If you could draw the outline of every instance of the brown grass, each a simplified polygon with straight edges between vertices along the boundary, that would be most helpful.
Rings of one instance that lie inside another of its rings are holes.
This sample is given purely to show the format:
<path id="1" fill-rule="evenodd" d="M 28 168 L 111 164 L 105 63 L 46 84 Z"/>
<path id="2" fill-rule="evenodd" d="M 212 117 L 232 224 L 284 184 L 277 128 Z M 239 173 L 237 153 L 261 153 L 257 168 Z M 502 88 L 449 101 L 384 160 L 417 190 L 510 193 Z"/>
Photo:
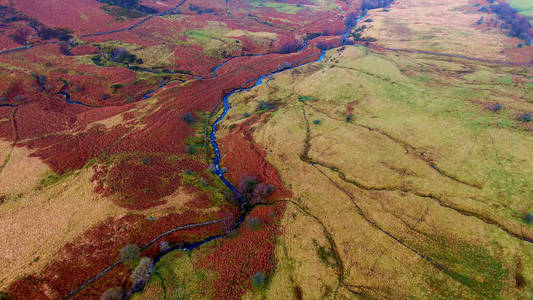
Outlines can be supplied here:
<path id="1" fill-rule="evenodd" d="M 491 115 L 468 100 L 475 97 L 484 103 L 504 102 L 514 109 L 530 110 L 532 105 L 524 101 L 531 94 L 521 68 L 499 67 L 459 60 L 445 61 L 426 55 L 375 54 L 358 47 L 348 47 L 344 50 L 331 50 L 325 62 L 282 73 L 249 92 L 236 95 L 229 100 L 233 107 L 224 126 L 241 123 L 243 111 L 250 111 L 258 101 L 280 101 L 279 109 L 254 127 L 253 138 L 266 152 L 268 161 L 276 167 L 294 196 L 290 199 L 316 218 L 302 224 L 288 212 L 285 217 L 286 232 L 278 246 L 278 270 L 267 293 L 271 297 L 298 285 L 305 296 L 354 297 L 358 295 L 379 298 L 432 298 L 445 295 L 472 299 L 503 296 L 518 297 L 528 292 L 515 286 L 516 257 L 532 257 L 533 246 L 522 239 L 531 239 L 533 231 L 522 223 L 524 212 L 531 208 L 526 179 L 520 187 L 520 178 L 529 178 L 533 162 L 529 156 L 530 134 L 513 120 L 513 114 L 507 111 Z M 330 234 L 343 267 L 342 274 L 317 268 L 317 254 L 308 247 L 312 238 L 320 239 L 319 224 Z M 345 121 L 345 106 L 354 101 L 358 101 L 352 122 Z M 518 271 L 528 281 L 533 278 L 533 264 Z M 300 245 L 287 257 L 285 250 L 289 245 Z M 505 84 L 502 76 L 512 76 L 515 85 Z M 324 281 L 317 286 L 313 276 L 316 271 Z M 311 100 L 297 101 L 303 94 Z"/>
<path id="2" fill-rule="evenodd" d="M 503 51 L 507 49 L 517 48 L 519 41 L 509 38 L 497 28 L 477 26 L 476 22 L 483 16 L 487 21 L 491 18 L 497 19 L 497 16 L 477 11 L 478 8 L 474 7 L 469 0 L 460 0 L 456 1 L 438 0 L 429 1 L 423 0 L 397 0 L 391 7 L 389 12 L 378 10 L 371 10 L 367 17 L 374 21 L 370 23 L 361 23 L 370 27 L 365 31 L 364 36 L 378 39 L 378 44 L 386 47 L 435 51 L 457 54 L 488 59 L 522 61 L 529 62 L 532 58 L 517 58 L 513 51 Z M 528 55 L 532 53 L 521 51 Z"/>

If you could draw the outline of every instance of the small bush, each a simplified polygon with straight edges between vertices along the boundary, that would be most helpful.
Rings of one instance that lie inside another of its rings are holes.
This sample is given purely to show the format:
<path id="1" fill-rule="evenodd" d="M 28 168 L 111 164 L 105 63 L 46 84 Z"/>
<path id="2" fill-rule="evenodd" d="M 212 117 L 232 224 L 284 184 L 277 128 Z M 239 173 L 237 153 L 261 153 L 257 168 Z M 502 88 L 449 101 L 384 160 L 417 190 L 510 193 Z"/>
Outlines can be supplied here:
<path id="1" fill-rule="evenodd" d="M 353 121 L 355 118 L 352 114 L 350 114 L 346 116 L 345 121 L 349 123 Z"/>
<path id="2" fill-rule="evenodd" d="M 150 161 L 149 158 L 145 157 L 142 157 L 141 160 L 142 164 L 146 166 L 150 165 Z"/>
<path id="3" fill-rule="evenodd" d="M 41 90 L 41 91 L 45 90 L 47 82 L 47 80 L 46 76 L 42 75 L 40 75 L 37 77 L 37 81 L 39 86 Z"/>
<path id="4" fill-rule="evenodd" d="M 312 99 L 308 96 L 301 96 L 297 98 L 299 99 L 297 100 L 300 102 L 309 101 Z"/>
<path id="5" fill-rule="evenodd" d="M 119 89 L 124 85 L 121 84 L 113 84 L 110 88 L 112 89 L 113 93 L 116 93 L 118 90 Z"/>
<path id="6" fill-rule="evenodd" d="M 260 101 L 257 108 L 258 111 L 262 111 L 275 110 L 277 107 L 275 103 L 270 102 Z"/>
<path id="7" fill-rule="evenodd" d="M 525 113 L 523 114 L 522 114 L 518 117 L 519 121 L 527 123 L 531 122 L 533 119 L 533 114 L 531 113 Z"/>
<path id="8" fill-rule="evenodd" d="M 246 118 L 250 117 L 250 113 L 246 112 L 244 114 L 243 112 L 243 117 Z"/>
<path id="9" fill-rule="evenodd" d="M 265 286 L 266 280 L 265 276 L 263 272 L 257 272 L 252 278 L 252 286 L 255 288 L 260 288 Z"/>
<path id="10" fill-rule="evenodd" d="M 533 224 L 533 213 L 528 212 L 527 214 L 526 212 L 525 221 L 528 225 L 529 225 Z"/>
<path id="11" fill-rule="evenodd" d="M 159 246 L 160 252 L 164 253 L 170 250 L 171 248 L 170 244 L 166 241 L 161 241 L 159 244 Z"/>
<path id="12" fill-rule="evenodd" d="M 187 145 L 186 148 L 186 150 L 187 154 L 192 155 L 193 155 L 197 152 L 195 147 L 191 145 Z"/>
<path id="13" fill-rule="evenodd" d="M 248 227 L 254 230 L 257 230 L 261 228 L 262 222 L 259 218 L 255 217 L 251 217 L 247 219 L 247 223 Z"/>
<path id="14" fill-rule="evenodd" d="M 110 288 L 103 293 L 100 298 L 100 300 L 121 300 L 125 299 L 125 292 L 123 288 L 121 287 L 112 287 L 114 288 Z"/>
<path id="15" fill-rule="evenodd" d="M 313 121 L 313 124 L 317 125 L 321 125 L 322 122 L 320 122 L 322 121 L 317 119 Z"/>
<path id="16" fill-rule="evenodd" d="M 133 263 L 140 258 L 141 252 L 141 251 L 138 245 L 134 244 L 129 244 L 125 246 L 120 250 L 120 252 L 122 261 L 125 263 L 129 264 Z"/>
<path id="17" fill-rule="evenodd" d="M 17 43 L 17 44 L 24 45 L 26 44 L 27 40 L 31 34 L 31 32 L 25 28 L 21 27 L 18 27 L 15 32 L 11 35 L 10 36 L 13 40 L 13 41 Z"/>
<path id="18" fill-rule="evenodd" d="M 327 29 L 322 32 L 307 33 L 305 37 L 304 36 L 304 40 L 311 40 L 316 38 L 322 35 L 328 35 L 328 33 Z"/>
<path id="19" fill-rule="evenodd" d="M 357 23 L 358 16 L 356 12 L 350 12 L 352 13 L 348 14 L 345 20 L 345 26 L 349 28 L 351 28 L 358 24 Z"/>
<path id="20" fill-rule="evenodd" d="M 192 113 L 190 112 L 188 112 L 184 114 L 182 118 L 186 123 L 190 125 L 196 121 L 196 119 Z"/>
<path id="21" fill-rule="evenodd" d="M 254 176 L 243 176 L 240 180 L 237 189 L 240 194 L 246 199 L 247 199 L 249 204 L 254 205 L 261 203 L 265 203 L 267 197 L 273 193 L 275 189 L 272 185 L 268 185 L 264 183 L 259 179 Z"/>
<path id="22" fill-rule="evenodd" d="M 196 11 L 198 15 L 204 14 L 205 13 L 209 14 L 214 12 L 214 9 L 210 8 L 203 8 L 195 5 L 191 3 L 189 6 L 189 9 L 192 11 Z"/>
<path id="23" fill-rule="evenodd" d="M 42 39 L 44 40 L 57 39 L 61 41 L 67 41 L 72 38 L 72 35 L 70 30 L 65 28 L 44 28 L 38 32 L 38 36 Z"/>
<path id="24" fill-rule="evenodd" d="M 303 42 L 302 42 L 298 40 L 294 40 L 286 43 L 281 46 L 279 50 L 279 53 L 284 54 L 291 53 L 295 52 L 300 49 L 304 46 Z"/>
<path id="25" fill-rule="evenodd" d="M 503 107 L 501 104 L 497 103 L 495 104 L 493 104 L 490 108 L 490 110 L 496 113 L 500 111 Z"/>
<path id="26" fill-rule="evenodd" d="M 133 63 L 137 61 L 137 59 L 135 55 L 129 53 L 126 49 L 122 47 L 118 47 L 118 48 L 113 49 L 110 54 L 111 55 L 111 59 L 113 62 L 120 63 Z"/>

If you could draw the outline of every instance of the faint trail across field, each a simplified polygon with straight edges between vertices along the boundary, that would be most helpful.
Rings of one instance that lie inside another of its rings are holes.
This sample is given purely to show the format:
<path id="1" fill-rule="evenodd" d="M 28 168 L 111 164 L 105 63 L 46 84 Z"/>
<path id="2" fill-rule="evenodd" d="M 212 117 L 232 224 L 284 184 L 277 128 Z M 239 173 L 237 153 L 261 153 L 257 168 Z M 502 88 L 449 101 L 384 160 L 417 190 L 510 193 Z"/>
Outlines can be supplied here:
<path id="1" fill-rule="evenodd" d="M 370 45 L 365 47 L 376 50 L 381 50 L 397 52 L 424 54 L 457 58 L 475 61 L 487 63 L 507 65 L 516 66 L 520 66 L 533 67 L 533 63 L 523 63 L 506 61 L 486 59 L 456 54 L 445 53 L 432 51 L 412 49 L 391 48 L 383 47 L 377 45 Z"/>

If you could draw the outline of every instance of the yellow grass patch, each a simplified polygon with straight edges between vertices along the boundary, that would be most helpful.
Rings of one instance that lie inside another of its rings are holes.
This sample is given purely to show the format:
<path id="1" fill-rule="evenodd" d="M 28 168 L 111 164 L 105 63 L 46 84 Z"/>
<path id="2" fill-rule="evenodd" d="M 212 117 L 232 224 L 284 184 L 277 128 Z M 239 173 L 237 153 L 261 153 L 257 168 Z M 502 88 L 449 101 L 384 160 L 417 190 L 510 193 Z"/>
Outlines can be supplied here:
<path id="1" fill-rule="evenodd" d="M 78 171 L 48 188 L 40 189 L 18 196 L 9 196 L 4 204 L 0 204 L 0 227 L 2 231 L 0 238 L 0 268 L 9 271 L 0 273 L 0 288 L 4 288 L 19 277 L 40 271 L 50 263 L 60 248 L 87 230 L 110 217 L 118 218 L 132 212 L 114 205 L 109 199 L 103 198 L 93 191 L 94 186 L 91 180 L 93 173 L 92 168 Z M 160 217 L 172 212 L 179 212 L 191 197 L 183 192 L 179 191 L 165 198 L 166 204 L 139 212 L 147 216 Z"/>
<path id="2" fill-rule="evenodd" d="M 0 174 L 0 194 L 12 194 L 12 195 L 29 192 L 38 185 L 43 175 L 51 169 L 37 157 L 30 157 L 31 151 L 24 147 L 14 147 L 12 151 L 10 149 L 6 154 L 10 156 L 5 158 L 6 164 Z"/>
<path id="3" fill-rule="evenodd" d="M 479 30 L 474 28 L 477 21 L 482 17 L 489 19 L 491 15 L 481 12 L 467 12 L 466 7 L 472 7 L 469 0 L 459 0 L 455 1 L 439 0 L 428 1 L 424 0 L 397 0 L 391 7 L 389 11 L 377 10 L 369 11 L 367 18 L 373 19 L 371 23 L 359 23 L 370 27 L 364 31 L 363 37 L 372 37 L 378 39 L 378 44 L 386 47 L 425 50 L 438 51 L 490 59 L 504 59 L 505 55 L 501 51 L 511 45 L 506 44 L 507 37 L 496 29 Z"/>
<path id="4" fill-rule="evenodd" d="M 274 40 L 277 39 L 277 34 L 272 32 L 256 32 L 244 30 L 237 29 L 235 30 L 229 31 L 226 35 L 227 37 L 231 37 L 250 36 Z"/>
<path id="5" fill-rule="evenodd" d="M 289 204 L 283 223 L 287 229 L 277 247 L 278 270 L 272 279 L 267 295 L 290 295 L 290 275 L 294 274 L 303 294 L 313 298 L 329 297 L 334 298 L 364 296 L 376 298 L 433 298 L 443 296 L 466 298 L 497 298 L 503 295 L 516 297 L 525 296 L 533 278 L 533 264 L 523 261 L 533 256 L 533 246 L 524 240 L 533 238 L 533 230 L 524 223 L 525 212 L 531 209 L 531 171 L 533 160 L 530 156 L 531 135 L 514 119 L 515 109 L 530 110 L 532 104 L 522 101 L 532 95 L 522 68 L 499 67 L 455 59 L 451 60 L 425 55 L 376 54 L 359 47 L 346 47 L 346 50 L 330 50 L 324 62 L 281 73 L 248 92 L 230 97 L 232 109 L 223 123 L 225 127 L 242 122 L 242 111 L 252 112 L 258 101 L 276 101 L 278 110 L 254 125 L 253 136 L 257 144 L 266 151 L 268 160 L 277 168 L 285 184 L 293 193 L 293 201 L 319 220 L 302 223 L 292 217 L 295 208 Z M 320 238 L 315 224 L 322 224 L 338 248 L 338 258 L 343 264 L 342 279 L 334 272 L 315 271 L 317 254 L 308 248 L 313 239 Z M 506 109 L 496 114 L 484 108 L 491 103 L 505 103 Z M 515 276 L 523 276 L 528 283 L 523 289 L 516 286 Z M 347 119 L 346 104 L 356 102 L 351 118 Z M 318 272 L 323 279 L 319 289 L 313 280 L 314 272 Z M 289 244 L 299 249 L 288 256 L 284 251 Z M 501 76 L 510 76 L 515 84 L 509 85 Z M 517 271 L 517 258 L 522 259 L 522 269 Z M 298 272 L 291 273 L 289 266 L 298 266 Z"/>

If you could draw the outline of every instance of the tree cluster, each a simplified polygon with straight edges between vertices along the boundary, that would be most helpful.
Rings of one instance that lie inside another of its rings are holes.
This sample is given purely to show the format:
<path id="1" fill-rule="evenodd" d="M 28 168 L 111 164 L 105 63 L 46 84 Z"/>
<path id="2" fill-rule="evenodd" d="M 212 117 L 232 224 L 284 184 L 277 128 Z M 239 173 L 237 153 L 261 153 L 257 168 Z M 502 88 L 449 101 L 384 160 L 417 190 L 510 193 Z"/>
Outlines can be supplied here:
<path id="1" fill-rule="evenodd" d="M 294 40 L 294 41 L 287 42 L 280 47 L 279 52 L 279 53 L 284 54 L 291 53 L 295 52 L 299 50 L 304 46 L 303 42 L 302 42 L 298 40 Z"/>
<path id="2" fill-rule="evenodd" d="M 50 28 L 33 18 L 27 16 L 21 12 L 7 6 L 0 6 L 0 25 L 5 25 L 17 22 L 26 22 L 27 26 L 33 29 L 42 40 L 57 39 L 61 41 L 69 41 L 72 37 L 72 31 L 65 28 Z M 9 36 L 18 44 L 25 45 L 31 33 L 28 28 L 20 27 L 15 30 L 15 32 Z"/>
<path id="3" fill-rule="evenodd" d="M 101 53 L 91 57 L 92 62 L 99 66 L 104 66 L 115 63 L 122 64 L 130 64 L 134 63 L 139 64 L 143 64 L 143 60 L 136 57 L 136 55 L 129 53 L 124 47 L 118 47 L 111 50 L 105 50 Z M 134 66 L 132 66 L 131 69 L 134 69 Z"/>
<path id="4" fill-rule="evenodd" d="M 361 6 L 361 9 L 364 10 L 374 9 L 379 8 L 387 7 L 395 0 L 364 0 Z"/>
<path id="5" fill-rule="evenodd" d="M 274 186 L 265 184 L 261 180 L 254 176 L 243 176 L 240 180 L 237 189 L 240 194 L 245 198 L 250 205 L 265 203 L 267 197 L 273 193 L 275 189 Z"/>
<path id="6" fill-rule="evenodd" d="M 130 281 L 133 283 L 134 287 L 137 286 L 143 286 L 147 283 L 150 278 L 152 265 L 153 263 L 152 259 L 148 257 L 143 257 L 140 261 L 136 268 L 133 270 L 130 276 Z"/>
<path id="7" fill-rule="evenodd" d="M 344 20 L 345 25 L 347 28 L 351 28 L 357 25 L 358 14 L 355 12 L 351 12 L 351 13 L 347 15 L 345 21 Z"/>
<path id="8" fill-rule="evenodd" d="M 201 14 L 207 13 L 207 14 L 215 12 L 214 11 L 214 9 L 210 8 L 203 8 L 195 5 L 191 3 L 189 6 L 189 8 L 191 11 L 195 11 L 196 13 L 200 15 Z"/>
<path id="9" fill-rule="evenodd" d="M 502 28 L 509 28 L 509 36 L 518 38 L 527 41 L 530 45 L 533 38 L 533 33 L 531 24 L 527 18 L 519 15 L 518 12 L 511 7 L 506 3 L 502 2 L 490 6 L 493 12 L 497 14 L 502 21 L 509 25 L 505 26 L 502 26 Z"/>
<path id="10" fill-rule="evenodd" d="M 139 4 L 142 2 L 139 0 L 97 0 L 101 3 L 105 4 L 119 7 L 129 11 L 135 11 L 146 14 L 153 14 L 159 12 L 156 9 L 146 6 Z M 127 16 L 127 13 L 123 14 Z"/>

